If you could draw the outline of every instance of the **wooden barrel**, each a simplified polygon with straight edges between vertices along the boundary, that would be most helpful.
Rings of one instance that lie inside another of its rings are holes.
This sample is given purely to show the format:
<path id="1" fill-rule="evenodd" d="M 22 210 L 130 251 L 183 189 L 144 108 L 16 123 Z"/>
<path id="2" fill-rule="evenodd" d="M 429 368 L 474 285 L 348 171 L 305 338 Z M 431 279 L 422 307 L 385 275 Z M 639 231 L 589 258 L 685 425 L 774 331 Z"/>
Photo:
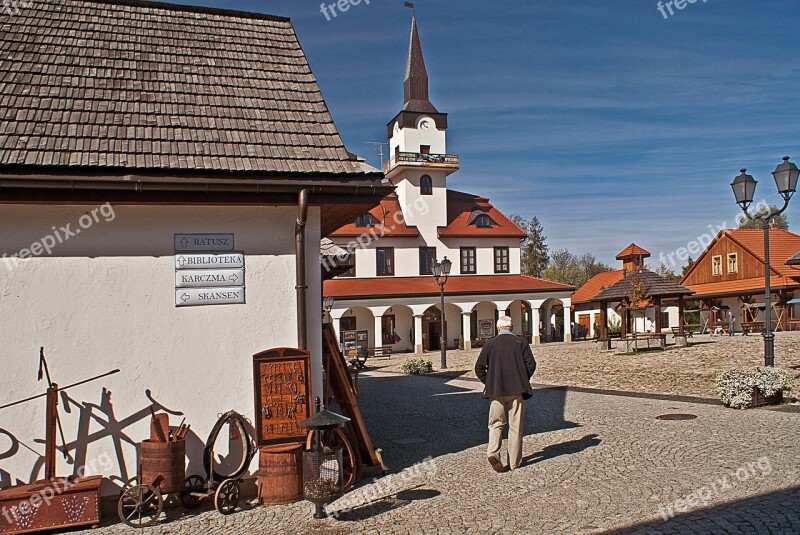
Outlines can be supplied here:
<path id="1" fill-rule="evenodd" d="M 259 469 L 258 473 L 259 501 L 265 505 L 276 505 L 293 503 L 303 499 L 303 482 L 302 455 L 304 448 L 304 444 L 292 443 L 280 445 L 261 447 L 259 453 Z"/>
<path id="2" fill-rule="evenodd" d="M 159 487 L 162 493 L 172 493 L 185 489 L 185 440 L 180 440 L 173 442 L 162 442 L 145 440 L 140 444 L 139 455 L 139 483 L 152 484 L 160 476 L 164 477 Z"/>

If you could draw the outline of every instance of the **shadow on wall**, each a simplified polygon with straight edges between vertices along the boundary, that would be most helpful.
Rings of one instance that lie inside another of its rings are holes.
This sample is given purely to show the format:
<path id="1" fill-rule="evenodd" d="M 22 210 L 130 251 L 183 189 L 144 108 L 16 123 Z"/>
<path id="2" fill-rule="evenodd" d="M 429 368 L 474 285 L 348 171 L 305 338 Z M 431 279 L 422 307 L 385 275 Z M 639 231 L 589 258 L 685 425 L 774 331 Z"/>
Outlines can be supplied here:
<path id="1" fill-rule="evenodd" d="M 60 434 L 57 432 L 57 448 L 59 457 L 66 451 L 67 463 L 72 466 L 72 474 L 58 473 L 59 476 L 78 475 L 80 467 L 86 467 L 87 474 L 100 471 L 108 478 L 104 481 L 105 493 L 120 489 L 123 483 L 135 475 L 127 468 L 136 466 L 136 459 L 127 459 L 125 453 L 125 445 L 134 446 L 140 441 L 140 437 L 129 437 L 126 429 L 142 420 L 150 418 L 150 407 L 157 411 L 163 411 L 176 417 L 183 414 L 165 407 L 153 398 L 150 389 L 144 392 L 149 403 L 143 408 L 120 419 L 116 413 L 112 398 L 112 392 L 104 386 L 98 403 L 82 402 L 70 397 L 66 391 L 61 391 L 59 413 L 62 415 L 77 412 L 77 428 L 74 434 L 77 438 L 64 444 L 60 444 Z M 35 447 L 27 446 L 8 431 L 1 429 L 0 434 L 6 435 L 11 440 L 11 447 L 5 452 L 0 453 L 0 459 L 7 459 L 17 455 L 21 446 L 38 456 L 29 474 L 28 481 L 23 481 L 18 478 L 14 482 L 7 471 L 0 471 L 0 488 L 36 481 L 44 477 L 44 454 L 40 453 L 45 443 L 44 439 L 34 439 Z M 90 445 L 110 438 L 112 444 L 111 451 L 103 451 L 98 459 L 89 459 L 88 454 Z M 187 441 L 187 451 L 202 452 L 202 445 L 193 448 Z M 64 429 L 65 435 L 72 434 L 70 429 Z M 107 485 L 110 483 L 118 483 L 117 487 Z M 198 459 L 198 463 L 202 467 L 202 460 Z"/>
<path id="2" fill-rule="evenodd" d="M 487 426 L 489 403 L 479 391 L 448 384 L 454 378 L 439 375 L 416 377 L 388 376 L 364 376 L 359 381 L 359 394 L 360 406 L 374 445 L 383 450 L 383 459 L 394 473 L 422 461 L 429 456 L 435 457 L 461 451 L 486 444 L 488 440 Z M 528 401 L 525 417 L 525 434 L 528 435 L 578 427 L 579 425 L 564 419 L 567 390 L 559 388 L 536 388 L 532 399 Z M 555 456 L 556 448 L 580 447 L 579 451 L 600 442 L 595 436 L 589 435 L 578 445 L 562 444 L 541 455 Z"/>
<path id="3" fill-rule="evenodd" d="M 102 483 L 101 494 L 106 495 L 118 493 L 124 483 L 137 475 L 138 461 L 130 448 L 149 438 L 149 434 L 131 436 L 127 430 L 133 425 L 143 421 L 149 422 L 151 415 L 150 409 L 169 414 L 171 418 L 171 429 L 175 429 L 184 413 L 164 406 L 154 399 L 150 390 L 145 390 L 146 405 L 134 412 L 122 417 L 117 414 L 111 390 L 104 387 L 101 392 L 99 402 L 79 401 L 73 398 L 65 391 L 61 391 L 59 415 L 76 413 L 77 429 L 64 429 L 65 435 L 78 437 L 62 445 L 57 431 L 57 456 L 63 459 L 63 451 L 68 455 L 66 461 L 71 467 L 71 473 L 63 473 L 59 470 L 58 476 L 78 475 L 81 466 L 90 474 L 101 473 L 107 478 Z M 38 437 L 31 446 L 20 440 L 9 430 L 0 428 L 0 461 L 13 458 L 25 449 L 37 456 L 26 480 L 11 475 L 8 471 L 0 469 L 0 488 L 33 482 L 44 478 L 44 439 Z M 220 474 L 232 473 L 241 465 L 248 436 L 243 437 L 227 426 L 223 426 L 215 445 L 214 454 L 214 470 Z M 206 475 L 203 458 L 205 441 L 190 429 L 186 436 L 186 475 Z M 248 422 L 245 430 L 254 437 L 252 424 Z M 90 450 L 90 446 L 101 442 L 103 447 Z M 148 427 L 137 426 L 138 434 Z"/>

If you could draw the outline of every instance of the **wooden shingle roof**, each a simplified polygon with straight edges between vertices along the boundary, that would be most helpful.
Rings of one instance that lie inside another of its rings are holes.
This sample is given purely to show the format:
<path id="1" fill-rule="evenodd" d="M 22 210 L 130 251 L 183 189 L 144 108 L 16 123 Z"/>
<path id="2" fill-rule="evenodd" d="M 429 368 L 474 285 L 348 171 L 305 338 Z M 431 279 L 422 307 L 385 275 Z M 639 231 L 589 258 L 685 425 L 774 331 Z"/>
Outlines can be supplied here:
<path id="1" fill-rule="evenodd" d="M 657 298 L 666 297 L 675 297 L 693 295 L 693 291 L 685 287 L 675 283 L 647 269 L 639 270 L 626 273 L 619 281 L 603 290 L 595 296 L 594 301 L 604 301 L 615 302 L 631 296 L 633 292 L 633 287 L 634 277 L 639 277 L 642 282 L 647 297 Z"/>
<path id="2" fill-rule="evenodd" d="M 136 1 L 36 0 L 13 16 L 4 11 L 0 16 L 0 168 L 53 168 L 145 171 L 169 173 L 180 170 L 271 173 L 283 175 L 348 174 L 378 176 L 377 171 L 347 153 L 289 19 L 264 15 Z"/>

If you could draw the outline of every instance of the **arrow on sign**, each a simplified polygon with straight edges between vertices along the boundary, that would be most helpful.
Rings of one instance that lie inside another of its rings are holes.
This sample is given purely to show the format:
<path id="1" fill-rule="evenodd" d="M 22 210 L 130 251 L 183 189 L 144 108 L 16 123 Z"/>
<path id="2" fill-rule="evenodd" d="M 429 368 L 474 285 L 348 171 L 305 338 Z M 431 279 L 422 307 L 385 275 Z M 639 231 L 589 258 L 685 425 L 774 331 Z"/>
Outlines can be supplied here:
<path id="1" fill-rule="evenodd" d="M 190 242 L 184 236 L 180 242 L 183 247 L 187 247 Z"/>
<path id="2" fill-rule="evenodd" d="M 231 275 L 229 280 L 233 281 L 234 283 L 237 279 L 238 281 L 238 277 L 235 273 Z"/>
<path id="3" fill-rule="evenodd" d="M 181 296 L 181 300 L 184 302 L 188 301 L 190 299 L 190 295 L 189 295 L 185 293 L 182 295 Z"/>
<path id="4" fill-rule="evenodd" d="M 179 258 L 178 256 L 177 262 L 179 266 L 183 266 L 184 265 L 186 261 L 185 257 L 181 256 Z"/>

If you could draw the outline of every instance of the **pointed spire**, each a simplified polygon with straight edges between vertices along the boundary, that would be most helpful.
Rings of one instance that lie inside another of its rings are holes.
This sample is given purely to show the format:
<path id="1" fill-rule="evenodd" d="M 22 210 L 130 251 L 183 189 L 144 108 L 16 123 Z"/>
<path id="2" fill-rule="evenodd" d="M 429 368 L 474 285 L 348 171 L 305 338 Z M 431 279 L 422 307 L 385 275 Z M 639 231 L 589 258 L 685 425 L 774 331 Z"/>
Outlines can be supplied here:
<path id="1" fill-rule="evenodd" d="M 439 113 L 429 100 L 428 87 L 428 77 L 424 59 L 415 15 L 413 15 L 409 50 L 404 83 L 404 111 L 431 113 Z"/>

